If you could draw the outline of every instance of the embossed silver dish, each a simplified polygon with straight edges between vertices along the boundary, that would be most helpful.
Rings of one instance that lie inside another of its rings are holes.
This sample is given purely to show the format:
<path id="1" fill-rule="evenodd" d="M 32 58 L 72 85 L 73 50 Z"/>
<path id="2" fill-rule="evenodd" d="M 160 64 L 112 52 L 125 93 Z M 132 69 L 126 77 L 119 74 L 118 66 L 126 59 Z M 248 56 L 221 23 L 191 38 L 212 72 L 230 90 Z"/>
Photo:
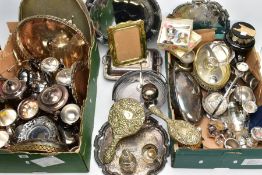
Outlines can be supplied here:
<path id="1" fill-rule="evenodd" d="M 108 123 L 105 123 L 100 130 L 98 135 L 96 136 L 94 144 L 95 146 L 95 152 L 94 150 L 95 159 L 98 164 L 103 170 L 104 173 L 108 175 L 122 175 L 127 174 L 121 171 L 121 163 L 119 160 L 122 154 L 123 150 L 129 150 L 134 156 L 136 160 L 137 164 L 136 170 L 133 173 L 137 175 L 146 175 L 157 174 L 165 165 L 168 154 L 168 137 L 166 131 L 159 125 L 155 119 L 149 117 L 146 121 L 144 125 L 138 133 L 130 137 L 125 138 L 119 142 L 116 152 L 116 155 L 111 163 L 107 164 L 103 164 L 102 161 L 103 155 L 107 146 L 108 146 L 112 139 L 112 131 Z"/>
<path id="2" fill-rule="evenodd" d="M 201 87 L 207 90 L 211 90 L 216 91 L 223 88 L 226 84 L 230 78 L 231 70 L 229 63 L 232 58 L 233 58 L 234 54 L 234 53 L 224 42 L 220 41 L 215 41 L 213 42 L 207 43 L 203 45 L 198 49 L 195 60 L 193 64 L 193 72 L 194 76 Z"/>
<path id="3" fill-rule="evenodd" d="M 15 139 L 17 143 L 19 143 L 25 141 L 34 140 L 36 139 L 45 140 L 57 142 L 60 141 L 60 138 L 58 130 L 55 123 L 52 120 L 45 116 L 41 116 L 41 117 L 36 118 L 24 124 L 17 127 L 15 131 Z"/>
<path id="4" fill-rule="evenodd" d="M 132 98 L 143 103 L 144 101 L 141 95 L 142 88 L 141 83 L 144 85 L 145 84 L 151 83 L 155 85 L 158 89 L 159 93 L 157 100 L 157 104 L 156 105 L 160 107 L 161 106 L 165 103 L 167 96 L 167 86 L 166 81 L 162 75 L 161 74 L 157 74 L 152 71 L 142 71 L 142 83 L 140 80 L 140 71 L 133 71 L 125 74 L 116 82 L 113 89 L 112 98 L 115 101 L 117 101 L 124 98 Z"/>
<path id="5" fill-rule="evenodd" d="M 214 115 L 212 115 L 214 112 L 216 108 L 220 101 L 221 100 L 223 99 L 223 95 L 217 92 L 216 92 L 209 94 L 207 97 L 202 100 L 203 107 L 206 112 L 208 113 L 211 118 L 216 118 L 226 112 L 228 105 L 227 99 L 224 99 L 223 101 L 217 110 Z"/>

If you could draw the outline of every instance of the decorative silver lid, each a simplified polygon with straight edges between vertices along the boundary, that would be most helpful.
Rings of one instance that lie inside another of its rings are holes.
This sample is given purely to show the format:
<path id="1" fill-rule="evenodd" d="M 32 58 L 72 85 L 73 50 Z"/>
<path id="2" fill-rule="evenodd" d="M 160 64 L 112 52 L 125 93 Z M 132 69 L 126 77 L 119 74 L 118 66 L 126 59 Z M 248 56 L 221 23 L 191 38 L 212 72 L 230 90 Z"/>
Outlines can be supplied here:
<path id="1" fill-rule="evenodd" d="M 39 110 L 39 106 L 37 100 L 32 98 L 27 98 L 29 99 L 25 99 L 22 101 L 20 103 L 17 110 L 18 114 L 18 115 L 21 119 L 28 120 L 33 118 L 34 117 L 35 117 Z"/>
<path id="2" fill-rule="evenodd" d="M 56 58 L 52 57 L 49 57 L 45 59 L 41 62 L 41 70 L 45 72 L 49 72 L 52 73 L 57 71 L 59 67 L 59 62 Z"/>
<path id="3" fill-rule="evenodd" d="M 5 81 L 2 87 L 2 90 L 1 95 L 3 99 L 15 99 L 19 98 L 18 99 L 22 97 L 22 95 L 26 89 L 26 85 L 24 81 L 21 81 L 15 78 L 13 79 L 9 79 Z"/>
<path id="4" fill-rule="evenodd" d="M 51 87 L 49 87 L 45 89 L 40 93 L 38 97 L 38 101 L 40 109 L 49 113 L 52 113 L 62 108 L 66 103 L 68 99 L 69 95 L 67 90 L 64 86 L 58 85 L 54 85 Z"/>
<path id="5" fill-rule="evenodd" d="M 79 106 L 75 104 L 69 104 L 65 106 L 64 106 L 60 114 L 60 116 L 63 122 L 70 125 L 74 124 L 80 117 L 80 115 L 81 111 Z"/>
<path id="6" fill-rule="evenodd" d="M 71 85 L 72 75 L 72 70 L 68 68 L 64 69 L 62 69 L 62 70 L 58 72 L 55 79 L 56 79 L 56 83 L 64 86 L 69 86 Z"/>
<path id="7" fill-rule="evenodd" d="M 0 130 L 0 148 L 1 148 L 7 145 L 7 144 L 9 140 L 9 134 L 4 130 Z"/>
<path id="8" fill-rule="evenodd" d="M 15 110 L 10 108 L 7 108 L 0 111 L 0 125 L 1 127 L 5 127 L 10 125 L 14 123 L 17 118 L 17 114 Z"/>
<path id="9" fill-rule="evenodd" d="M 207 97 L 202 100 L 203 107 L 206 112 L 210 115 L 212 115 L 217 107 L 217 106 L 223 98 L 223 95 L 217 92 L 216 92 L 209 94 Z M 214 115 L 215 116 L 209 116 L 213 118 L 213 117 L 216 118 L 216 116 L 219 116 L 223 114 L 227 110 L 228 104 L 227 100 L 225 98 L 223 101 Z"/>

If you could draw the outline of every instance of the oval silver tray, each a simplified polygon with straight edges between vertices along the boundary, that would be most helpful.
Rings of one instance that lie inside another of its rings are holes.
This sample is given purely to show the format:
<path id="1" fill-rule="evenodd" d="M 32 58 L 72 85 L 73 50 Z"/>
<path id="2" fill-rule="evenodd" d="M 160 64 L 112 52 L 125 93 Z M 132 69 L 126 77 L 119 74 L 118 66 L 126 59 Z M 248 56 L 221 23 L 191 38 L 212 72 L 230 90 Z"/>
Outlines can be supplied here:
<path id="1" fill-rule="evenodd" d="M 169 85 L 170 83 L 170 92 L 172 107 L 173 107 L 178 118 L 182 118 L 187 121 L 193 124 L 198 124 L 202 118 L 203 116 L 202 104 L 201 99 L 202 99 L 202 95 L 200 87 L 193 77 L 190 73 L 179 69 L 174 68 L 170 70 Z"/>
<path id="2" fill-rule="evenodd" d="M 95 139 L 94 144 L 95 148 L 94 153 L 95 159 L 98 164 L 102 169 L 104 174 L 109 175 L 123 175 L 126 173 L 122 173 L 119 163 L 119 159 L 123 150 L 128 150 L 136 157 L 137 165 L 136 171 L 132 174 L 141 175 L 146 175 L 157 174 L 165 165 L 167 157 L 169 154 L 168 141 L 168 136 L 166 132 L 163 127 L 159 125 L 157 121 L 151 117 L 146 120 L 144 125 L 139 132 L 135 135 L 122 139 L 119 143 L 116 150 L 116 154 L 112 162 L 108 164 L 102 164 L 102 158 L 105 151 L 112 139 L 112 131 L 108 122 L 103 125 Z M 143 158 L 142 153 L 142 148 L 146 145 L 150 144 L 157 146 L 158 154 L 157 159 L 152 163 L 146 163 Z"/>

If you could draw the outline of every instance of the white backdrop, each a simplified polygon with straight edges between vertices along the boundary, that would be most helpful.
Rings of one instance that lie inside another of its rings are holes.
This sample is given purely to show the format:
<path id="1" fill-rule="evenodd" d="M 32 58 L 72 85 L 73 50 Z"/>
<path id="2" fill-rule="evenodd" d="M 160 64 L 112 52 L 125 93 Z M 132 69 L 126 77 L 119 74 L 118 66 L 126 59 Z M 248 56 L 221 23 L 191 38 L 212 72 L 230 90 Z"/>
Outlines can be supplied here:
<path id="1" fill-rule="evenodd" d="M 247 1 L 241 0 L 217 0 L 221 5 L 229 11 L 231 22 L 243 21 L 251 23 L 255 27 L 257 31 L 256 40 L 257 40 L 256 45 L 257 50 L 260 51 L 262 47 L 262 14 L 260 10 L 262 9 L 262 0 L 251 0 Z M 92 143 L 101 126 L 106 122 L 108 112 L 112 104 L 111 95 L 114 82 L 106 81 L 103 77 L 102 67 L 102 63 L 100 63 L 100 70 L 98 80 L 98 90 L 96 108 L 95 121 L 93 133 Z M 221 175 L 219 174 L 236 175 L 241 174 L 243 175 L 248 174 L 257 175 L 261 175 L 262 170 L 240 170 L 218 169 L 207 170 L 187 169 L 175 169 L 171 168 L 170 156 L 166 165 L 159 175 L 194 175 L 198 174 L 205 175 Z M 18 17 L 19 0 L 0 0 L 0 44 L 3 48 L 7 39 L 8 33 L 7 26 L 4 24 L 8 21 L 17 21 Z M 170 13 L 178 5 L 187 1 L 185 0 L 158 0 L 160 6 L 162 10 L 162 15 L 163 17 Z M 92 149 L 91 162 L 91 169 L 88 175 L 102 175 L 102 171 L 97 165 L 94 159 Z M 105 46 L 99 45 L 100 52 L 100 56 L 104 55 L 107 49 Z M 150 42 L 152 43 L 148 43 L 148 47 L 155 47 L 155 41 Z M 162 108 L 166 113 L 166 105 Z"/>

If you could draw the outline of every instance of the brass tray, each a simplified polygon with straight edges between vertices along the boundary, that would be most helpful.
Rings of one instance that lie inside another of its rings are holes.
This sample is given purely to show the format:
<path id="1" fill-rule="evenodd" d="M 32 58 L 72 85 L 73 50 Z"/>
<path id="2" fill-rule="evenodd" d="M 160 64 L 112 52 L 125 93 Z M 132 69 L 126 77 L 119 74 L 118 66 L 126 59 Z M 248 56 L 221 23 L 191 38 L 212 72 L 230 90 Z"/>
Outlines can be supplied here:
<path id="1" fill-rule="evenodd" d="M 53 16 L 41 15 L 33 16 L 25 19 L 19 23 L 17 29 L 13 35 L 14 46 L 17 53 L 22 57 L 23 61 L 30 58 L 43 59 L 50 57 L 60 57 L 56 59 L 61 59 L 66 67 L 70 68 L 74 62 L 79 61 L 85 61 L 87 65 L 89 59 L 90 53 L 90 44 L 86 40 L 81 31 L 77 28 L 73 24 L 69 22 Z"/>
<path id="2" fill-rule="evenodd" d="M 19 15 L 19 19 L 20 21 L 25 19 L 26 18 L 37 15 L 49 15 L 57 17 L 61 19 L 65 19 L 68 21 L 70 20 L 78 28 L 82 31 L 85 37 L 89 44 L 93 43 L 95 39 L 95 32 L 93 26 L 93 24 L 88 11 L 83 1 L 81 0 L 43 0 L 39 1 L 33 0 L 22 0 L 20 4 Z"/>
<path id="3" fill-rule="evenodd" d="M 96 137 L 94 143 L 95 148 L 94 153 L 95 159 L 98 164 L 102 169 L 104 174 L 109 175 L 123 175 L 126 173 L 122 173 L 119 164 L 119 159 L 123 150 L 129 150 L 136 158 L 137 165 L 136 170 L 133 174 L 140 175 L 146 175 L 157 174 L 165 165 L 168 154 L 169 156 L 168 141 L 168 136 L 166 132 L 163 127 L 159 125 L 157 121 L 151 117 L 148 117 L 144 125 L 141 129 L 136 135 L 128 137 L 120 141 L 117 148 L 116 155 L 111 163 L 107 164 L 102 164 L 102 158 L 105 150 L 110 142 L 112 138 L 112 131 L 110 127 L 109 123 L 105 123 L 100 130 L 98 135 Z M 148 163 L 142 153 L 143 147 L 145 148 L 148 145 L 155 145 L 157 149 L 157 156 L 153 162 Z"/>

